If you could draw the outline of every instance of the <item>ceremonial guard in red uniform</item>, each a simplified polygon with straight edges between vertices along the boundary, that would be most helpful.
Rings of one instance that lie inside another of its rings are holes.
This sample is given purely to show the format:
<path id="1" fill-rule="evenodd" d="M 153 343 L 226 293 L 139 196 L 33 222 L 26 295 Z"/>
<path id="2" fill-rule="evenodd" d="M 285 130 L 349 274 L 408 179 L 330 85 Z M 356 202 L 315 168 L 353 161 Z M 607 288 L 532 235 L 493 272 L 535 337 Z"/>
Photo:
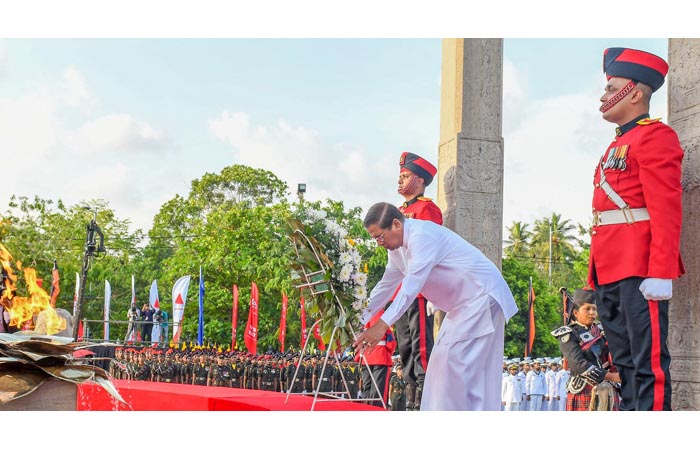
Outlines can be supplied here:
<path id="1" fill-rule="evenodd" d="M 594 221 L 592 230 L 589 269 L 589 284 L 594 287 L 597 306 L 615 364 L 621 375 L 622 410 L 671 410 L 670 355 L 666 343 L 668 332 L 668 301 L 672 295 L 672 281 L 685 272 L 680 253 L 682 210 L 681 166 L 683 151 L 674 130 L 657 119 L 648 118 L 650 95 L 663 85 L 668 66 L 664 60 L 650 53 L 626 48 L 608 48 L 604 55 L 603 68 L 608 80 L 600 109 L 605 120 L 617 124 L 616 135 L 596 167 L 594 177 L 593 211 Z"/>
<path id="2" fill-rule="evenodd" d="M 419 295 L 415 302 L 410 306 L 408 310 L 395 324 L 395 328 L 406 387 L 406 410 L 420 410 L 425 373 L 434 341 L 432 306 L 423 295 Z M 431 221 L 441 225 L 443 221 L 441 210 L 430 198 L 424 197 L 425 189 L 432 181 L 438 170 L 431 163 L 416 154 L 404 152 L 399 159 L 400 171 L 398 186 L 398 193 L 403 196 L 405 200 L 403 204 L 399 206 L 399 210 L 408 218 Z"/>

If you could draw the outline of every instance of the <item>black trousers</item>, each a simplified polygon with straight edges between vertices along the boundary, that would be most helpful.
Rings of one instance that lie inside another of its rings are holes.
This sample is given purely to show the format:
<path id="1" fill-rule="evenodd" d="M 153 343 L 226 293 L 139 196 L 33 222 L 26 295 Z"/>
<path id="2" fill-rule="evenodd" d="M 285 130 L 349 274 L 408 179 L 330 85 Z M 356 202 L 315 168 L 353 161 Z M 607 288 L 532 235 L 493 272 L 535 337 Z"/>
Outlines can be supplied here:
<path id="1" fill-rule="evenodd" d="M 433 346 L 433 316 L 427 316 L 426 307 L 427 300 L 419 296 L 408 309 L 395 323 L 395 330 L 398 348 L 403 369 L 403 377 L 408 384 L 414 384 L 422 388 L 428 362 Z"/>
<path id="2" fill-rule="evenodd" d="M 662 410 L 671 410 L 671 401 L 670 354 L 667 346 L 669 301 L 647 301 L 638 289 L 644 278 L 638 277 L 631 277 L 612 283 L 595 286 L 595 294 L 596 304 L 612 356 L 613 362 L 620 373 L 622 384 L 620 410 L 637 410 L 641 411 Z"/>
<path id="3" fill-rule="evenodd" d="M 146 342 L 150 342 L 152 337 L 152 333 L 153 325 L 152 323 L 147 323 L 142 325 L 142 341 Z"/>
<path id="4" fill-rule="evenodd" d="M 363 399 L 383 397 L 384 404 L 388 404 L 388 398 L 390 375 L 390 366 L 384 365 L 370 365 L 369 367 L 379 389 L 379 393 L 372 380 L 367 367 L 363 365 L 361 370 L 362 384 L 362 391 Z M 379 400 L 374 400 L 365 402 L 371 405 L 381 407 L 383 403 Z"/>

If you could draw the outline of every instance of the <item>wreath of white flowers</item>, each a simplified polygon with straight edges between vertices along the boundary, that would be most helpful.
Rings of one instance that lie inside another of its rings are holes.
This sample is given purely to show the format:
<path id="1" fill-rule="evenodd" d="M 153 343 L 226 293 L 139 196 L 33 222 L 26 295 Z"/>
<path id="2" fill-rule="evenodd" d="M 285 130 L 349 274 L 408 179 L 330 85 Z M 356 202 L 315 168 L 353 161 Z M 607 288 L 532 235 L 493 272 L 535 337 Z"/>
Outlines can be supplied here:
<path id="1" fill-rule="evenodd" d="M 362 260 L 361 250 L 371 244 L 359 239 L 354 239 L 348 236 L 348 230 L 336 221 L 328 218 L 325 211 L 308 209 L 299 213 L 299 217 L 290 220 L 290 237 L 296 247 L 296 256 L 292 264 L 295 277 L 302 280 L 301 286 L 311 283 L 326 282 L 314 285 L 316 289 L 309 289 L 312 295 L 305 305 L 312 318 L 321 318 L 321 335 L 325 343 L 335 346 L 336 343 L 329 343 L 334 327 L 340 328 L 337 338 L 337 344 L 344 346 L 351 342 L 352 330 L 359 327 L 361 313 L 368 305 L 367 269 Z"/>

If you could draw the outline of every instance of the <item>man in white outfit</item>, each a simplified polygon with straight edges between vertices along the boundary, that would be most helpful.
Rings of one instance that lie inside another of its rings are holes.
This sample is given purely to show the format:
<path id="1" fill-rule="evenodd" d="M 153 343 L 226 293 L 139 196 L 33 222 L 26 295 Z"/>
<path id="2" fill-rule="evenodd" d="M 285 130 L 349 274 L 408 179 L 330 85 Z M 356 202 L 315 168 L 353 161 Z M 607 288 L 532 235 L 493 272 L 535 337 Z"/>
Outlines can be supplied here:
<path id="1" fill-rule="evenodd" d="M 547 406 L 546 411 L 558 411 L 558 391 L 556 383 L 556 376 L 558 372 L 558 364 L 554 361 L 549 362 L 550 370 L 545 373 L 546 383 L 546 388 Z"/>
<path id="2" fill-rule="evenodd" d="M 379 341 L 387 330 L 406 310 L 418 293 L 422 293 L 433 302 L 435 307 L 446 313 L 436 339 L 426 373 L 421 410 L 500 410 L 501 400 L 503 352 L 505 323 L 518 311 L 511 292 L 497 267 L 477 249 L 451 230 L 429 221 L 408 219 L 394 206 L 388 203 L 377 203 L 370 208 L 364 220 L 364 225 L 371 237 L 388 250 L 388 263 L 382 278 L 370 294 L 369 304 L 360 318 L 363 324 L 387 304 L 396 291 L 396 297 L 377 323 L 360 334 L 353 345 L 357 352 L 364 352 Z"/>
<path id="3" fill-rule="evenodd" d="M 520 403 L 522 396 L 522 390 L 523 384 L 518 374 L 518 364 L 512 363 L 508 368 L 508 374 L 503 377 L 502 386 L 502 403 L 505 411 L 520 411 Z"/>
<path id="4" fill-rule="evenodd" d="M 522 394 L 522 398 L 520 404 L 520 411 L 529 411 L 530 407 L 526 392 L 525 381 L 527 378 L 527 374 L 531 371 L 530 360 L 526 358 L 521 364 L 521 369 L 519 372 L 519 374 L 523 384 Z"/>
<path id="5" fill-rule="evenodd" d="M 570 376 L 569 371 L 563 363 L 562 368 L 557 372 L 556 381 L 558 392 L 559 398 L 558 411 L 566 411 L 567 396 L 567 392 L 566 385 Z"/>
<path id="6" fill-rule="evenodd" d="M 546 383 L 544 374 L 541 371 L 540 362 L 536 361 L 533 364 L 533 370 L 527 373 L 526 384 L 526 392 L 527 398 L 530 403 L 530 411 L 540 411 L 542 403 L 546 390 Z"/>

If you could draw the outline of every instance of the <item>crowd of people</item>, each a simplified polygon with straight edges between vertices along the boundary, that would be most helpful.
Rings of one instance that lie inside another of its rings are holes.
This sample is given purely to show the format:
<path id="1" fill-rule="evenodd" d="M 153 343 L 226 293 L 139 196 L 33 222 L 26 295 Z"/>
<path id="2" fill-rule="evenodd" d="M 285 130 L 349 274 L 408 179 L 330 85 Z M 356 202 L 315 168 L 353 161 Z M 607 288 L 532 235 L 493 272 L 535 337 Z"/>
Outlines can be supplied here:
<path id="1" fill-rule="evenodd" d="M 502 401 L 502 410 L 509 411 L 567 411 L 567 384 L 570 378 L 570 372 L 561 358 L 548 358 L 529 358 L 521 360 L 518 358 L 505 360 L 503 364 Z"/>
<path id="2" fill-rule="evenodd" d="M 325 353 L 314 353 L 302 356 L 299 352 L 270 352 L 255 355 L 245 351 L 210 348 L 171 348 L 165 349 L 152 347 L 123 346 L 115 348 L 115 356 L 109 364 L 110 375 L 116 379 L 145 381 L 260 390 L 286 393 L 314 395 L 318 389 L 318 394 L 354 399 L 382 407 L 382 402 L 371 396 L 374 391 L 362 374 L 367 368 L 351 353 L 329 357 L 324 371 Z M 547 358 L 516 358 L 503 360 L 502 411 L 566 411 L 567 385 L 570 375 L 561 357 Z M 394 355 L 385 398 L 385 408 L 395 411 L 419 410 L 413 407 L 407 408 L 406 383 L 399 355 Z"/>
<path id="3" fill-rule="evenodd" d="M 317 389 L 319 394 L 337 395 L 342 398 L 363 399 L 363 387 L 360 365 L 352 355 L 329 357 L 325 371 L 323 365 L 326 355 L 315 353 L 301 356 L 299 352 L 268 352 L 264 354 L 254 354 L 237 350 L 227 351 L 211 349 L 163 349 L 148 347 L 133 347 L 125 346 L 115 348 L 115 357 L 110 363 L 109 373 L 116 379 L 148 381 L 271 391 L 287 393 L 314 394 Z"/>
<path id="4" fill-rule="evenodd" d="M 124 340 L 127 342 L 154 342 L 164 345 L 168 342 L 169 327 L 168 316 L 167 312 L 161 309 L 156 309 L 149 303 L 144 303 L 140 310 L 135 303 L 133 303 L 127 312 L 128 326 Z"/>

